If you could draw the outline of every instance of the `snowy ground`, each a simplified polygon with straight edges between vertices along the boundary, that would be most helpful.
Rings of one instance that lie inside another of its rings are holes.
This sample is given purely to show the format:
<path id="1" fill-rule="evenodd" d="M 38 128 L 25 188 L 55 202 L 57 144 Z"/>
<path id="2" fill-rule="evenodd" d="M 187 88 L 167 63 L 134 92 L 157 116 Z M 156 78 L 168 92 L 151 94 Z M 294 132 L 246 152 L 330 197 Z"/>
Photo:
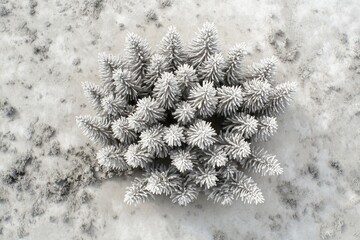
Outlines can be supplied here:
<path id="1" fill-rule="evenodd" d="M 177 0 L 141 1 L 91 0 L 65 1 L 33 0 L 28 1 L 0 0 L 0 170 L 1 174 L 0 193 L 0 239 L 154 239 L 212 239 L 216 240 L 235 239 L 253 240 L 268 239 L 360 239 L 360 25 L 359 21 L 360 5 L 357 0 L 339 1 L 240 1 L 231 0 L 183 1 Z M 93 113 L 82 94 L 81 81 L 97 82 L 97 53 L 106 51 L 121 55 L 126 32 L 133 31 L 148 39 L 152 46 L 156 46 L 169 25 L 176 26 L 185 41 L 189 41 L 198 27 L 206 21 L 212 21 L 218 27 L 222 50 L 226 51 L 237 42 L 246 42 L 251 51 L 249 62 L 276 54 L 280 59 L 277 82 L 288 80 L 296 81 L 299 87 L 293 103 L 279 119 L 279 131 L 266 145 L 269 150 L 277 155 L 284 168 L 284 175 L 277 177 L 255 177 L 267 201 L 261 205 L 245 205 L 239 202 L 230 207 L 217 206 L 202 197 L 194 204 L 185 208 L 172 205 L 167 198 L 159 198 L 155 201 L 134 207 L 123 204 L 124 191 L 131 178 L 120 177 L 104 181 L 96 180 L 94 176 L 94 148 L 75 126 L 75 115 Z"/>

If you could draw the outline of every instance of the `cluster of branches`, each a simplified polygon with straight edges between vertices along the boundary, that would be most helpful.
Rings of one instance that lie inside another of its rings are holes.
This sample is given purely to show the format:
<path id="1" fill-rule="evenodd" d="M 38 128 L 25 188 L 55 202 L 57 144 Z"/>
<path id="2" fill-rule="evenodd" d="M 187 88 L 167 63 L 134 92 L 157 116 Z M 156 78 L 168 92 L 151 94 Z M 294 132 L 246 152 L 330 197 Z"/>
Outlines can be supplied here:
<path id="1" fill-rule="evenodd" d="M 97 116 L 77 116 L 77 124 L 89 139 L 102 146 L 97 155 L 98 163 L 109 170 L 128 171 L 138 169 L 141 173 L 126 190 L 125 202 L 129 204 L 137 204 L 161 194 L 168 195 L 175 204 L 186 205 L 194 201 L 201 192 L 205 193 L 209 199 L 222 204 L 230 204 L 235 200 L 240 199 L 246 203 L 262 203 L 264 198 L 260 189 L 247 173 L 254 172 L 263 175 L 277 175 L 283 172 L 277 159 L 263 149 L 254 147 L 256 141 L 267 141 L 277 130 L 276 116 L 283 111 L 291 99 L 296 85 L 290 82 L 276 85 L 273 79 L 277 60 L 274 56 L 247 67 L 243 64 L 247 53 L 244 43 L 235 45 L 225 58 L 219 51 L 217 31 L 213 24 L 205 23 L 186 50 L 175 27 L 170 27 L 160 44 L 159 53 L 153 53 L 147 42 L 134 33 L 128 34 L 126 41 L 126 55 L 121 57 L 105 54 L 99 56 L 101 84 L 83 83 L 84 93 L 97 112 Z"/>

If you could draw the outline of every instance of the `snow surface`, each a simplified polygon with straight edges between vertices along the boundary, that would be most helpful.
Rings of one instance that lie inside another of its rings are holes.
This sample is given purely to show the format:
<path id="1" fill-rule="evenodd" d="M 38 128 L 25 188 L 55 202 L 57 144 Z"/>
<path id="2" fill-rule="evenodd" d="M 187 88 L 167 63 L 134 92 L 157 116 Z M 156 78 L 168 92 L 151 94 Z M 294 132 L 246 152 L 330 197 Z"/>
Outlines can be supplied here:
<path id="1" fill-rule="evenodd" d="M 136 1 L 97 0 L 27 1 L 0 0 L 0 170 L 1 174 L 0 193 L 0 239 L 155 239 L 212 239 L 216 240 L 235 239 L 253 240 L 270 239 L 360 239 L 360 26 L 359 22 L 360 6 L 358 0 L 336 1 L 240 1 L 231 0 L 183 1 L 178 0 Z M 176 207 L 166 197 L 135 207 L 123 204 L 124 190 L 133 177 L 119 177 L 101 181 L 94 178 L 94 148 L 75 125 L 75 116 L 93 113 L 82 93 L 81 81 L 98 82 L 97 54 L 104 51 L 122 55 L 125 35 L 130 30 L 148 39 L 154 49 L 170 25 L 176 26 L 185 42 L 189 42 L 197 28 L 206 21 L 213 21 L 218 28 L 221 46 L 224 52 L 237 43 L 246 42 L 251 54 L 247 59 L 248 63 L 273 55 L 280 57 L 277 79 L 279 83 L 289 80 L 297 82 L 299 87 L 293 103 L 279 119 L 279 130 L 271 140 L 264 144 L 269 151 L 277 155 L 284 169 L 284 174 L 278 177 L 254 177 L 267 200 L 262 205 L 245 205 L 240 201 L 230 207 L 219 206 L 207 201 L 204 196 L 188 207 Z"/>

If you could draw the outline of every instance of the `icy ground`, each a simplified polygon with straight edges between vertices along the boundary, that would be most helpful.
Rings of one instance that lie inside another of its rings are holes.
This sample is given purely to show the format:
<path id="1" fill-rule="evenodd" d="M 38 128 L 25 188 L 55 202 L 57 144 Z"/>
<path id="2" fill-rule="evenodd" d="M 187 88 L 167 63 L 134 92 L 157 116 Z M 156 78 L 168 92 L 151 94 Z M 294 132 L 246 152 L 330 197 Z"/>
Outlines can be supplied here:
<path id="1" fill-rule="evenodd" d="M 360 126 L 360 5 L 358 0 L 332 1 L 258 1 L 214 0 L 200 1 L 160 0 L 156 1 L 74 0 L 0 0 L 0 228 L 0 239 L 68 239 L 72 240 L 89 239 L 180 239 L 213 240 L 332 239 L 353 240 L 360 239 Z M 254 177 L 264 194 L 266 201 L 263 205 L 245 205 L 239 202 L 230 207 L 217 206 L 203 197 L 187 208 L 172 205 L 166 197 L 135 207 L 123 204 L 124 191 L 132 177 L 121 177 L 103 181 L 95 177 L 94 155 L 95 149 L 75 126 L 75 115 L 93 113 L 82 93 L 81 81 L 98 82 L 97 69 L 97 54 L 103 51 L 121 55 L 126 32 L 133 31 L 147 38 L 154 48 L 170 25 L 175 25 L 186 43 L 204 21 L 212 21 L 218 27 L 222 50 L 226 52 L 231 46 L 239 42 L 246 42 L 251 51 L 248 63 L 273 55 L 280 58 L 277 81 L 294 80 L 300 85 L 293 103 L 279 119 L 279 131 L 265 146 L 283 163 L 284 175 L 277 177 Z"/>

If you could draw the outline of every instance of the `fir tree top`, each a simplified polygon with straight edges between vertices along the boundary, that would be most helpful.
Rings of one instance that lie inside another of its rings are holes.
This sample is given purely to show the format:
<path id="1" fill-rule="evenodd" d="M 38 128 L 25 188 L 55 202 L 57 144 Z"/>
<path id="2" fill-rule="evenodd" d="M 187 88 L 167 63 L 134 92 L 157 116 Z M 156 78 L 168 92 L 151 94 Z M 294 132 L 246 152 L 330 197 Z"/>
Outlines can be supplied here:
<path id="1" fill-rule="evenodd" d="M 185 206 L 196 200 L 200 193 L 206 194 L 209 200 L 225 205 L 232 204 L 237 198 L 246 203 L 261 203 L 265 200 L 260 189 L 248 173 L 258 173 L 262 175 L 279 175 L 284 171 L 275 156 L 256 145 L 260 141 L 267 141 L 276 133 L 278 126 L 276 118 L 292 100 L 296 85 L 290 82 L 276 84 L 275 73 L 277 61 L 275 57 L 268 58 L 246 68 L 244 64 L 247 53 L 245 44 L 236 44 L 226 56 L 219 52 L 217 31 L 213 23 L 205 23 L 191 42 L 188 50 L 184 47 L 180 35 L 174 27 L 170 27 L 160 44 L 158 53 L 152 52 L 147 42 L 135 34 L 129 33 L 126 39 L 125 57 L 121 57 L 108 54 L 99 55 L 101 85 L 84 82 L 83 87 L 86 97 L 96 111 L 96 116 L 79 116 L 76 120 L 79 127 L 88 138 L 101 146 L 96 156 L 101 171 L 110 171 L 117 174 L 138 172 L 138 176 L 127 189 L 124 201 L 129 204 L 140 204 L 160 194 L 169 196 L 173 203 Z"/>

